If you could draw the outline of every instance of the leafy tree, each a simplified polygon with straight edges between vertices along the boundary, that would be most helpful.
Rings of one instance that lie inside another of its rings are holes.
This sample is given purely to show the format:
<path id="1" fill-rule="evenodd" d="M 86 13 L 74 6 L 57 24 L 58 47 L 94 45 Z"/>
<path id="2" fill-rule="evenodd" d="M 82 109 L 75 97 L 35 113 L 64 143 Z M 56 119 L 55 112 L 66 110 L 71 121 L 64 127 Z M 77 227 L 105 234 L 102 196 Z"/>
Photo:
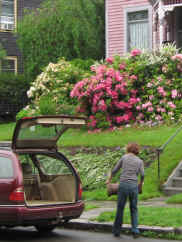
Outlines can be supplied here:
<path id="1" fill-rule="evenodd" d="M 48 0 L 43 2 L 40 8 L 32 12 L 27 12 L 22 20 L 18 24 L 17 35 L 18 33 L 18 38 L 17 42 L 24 56 L 25 72 L 33 79 L 41 72 L 42 68 L 50 62 L 56 62 L 58 58 L 65 57 L 68 61 L 75 58 L 88 59 L 86 58 L 99 59 L 104 57 L 105 48 L 104 37 L 104 0 L 96 0 L 92 1 L 88 0 Z"/>

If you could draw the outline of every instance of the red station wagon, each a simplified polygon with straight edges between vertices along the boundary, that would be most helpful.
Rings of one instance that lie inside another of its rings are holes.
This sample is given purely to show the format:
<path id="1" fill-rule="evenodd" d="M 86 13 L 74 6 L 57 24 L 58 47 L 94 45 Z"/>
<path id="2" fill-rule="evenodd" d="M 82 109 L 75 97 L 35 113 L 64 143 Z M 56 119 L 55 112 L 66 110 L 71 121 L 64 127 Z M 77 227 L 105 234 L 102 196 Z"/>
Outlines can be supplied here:
<path id="1" fill-rule="evenodd" d="M 66 223 L 71 219 L 78 218 L 82 213 L 84 208 L 84 204 L 81 198 L 82 193 L 81 182 L 79 176 L 71 163 L 63 154 L 58 151 L 56 144 L 63 132 L 69 128 L 78 127 L 85 124 L 85 119 L 80 117 L 58 116 L 41 116 L 39 117 L 23 118 L 17 122 L 14 132 L 13 139 L 9 146 L 5 143 L 0 143 L 0 226 L 6 226 L 10 227 L 17 226 L 35 226 L 38 231 L 43 232 L 47 232 L 52 230 L 58 225 Z"/>

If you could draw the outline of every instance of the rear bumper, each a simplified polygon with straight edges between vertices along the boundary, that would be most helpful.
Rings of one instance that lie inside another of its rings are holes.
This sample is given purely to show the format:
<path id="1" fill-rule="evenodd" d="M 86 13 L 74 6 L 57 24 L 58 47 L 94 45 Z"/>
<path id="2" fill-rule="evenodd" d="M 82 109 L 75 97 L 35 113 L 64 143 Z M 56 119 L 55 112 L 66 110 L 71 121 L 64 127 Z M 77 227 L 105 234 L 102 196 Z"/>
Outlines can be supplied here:
<path id="1" fill-rule="evenodd" d="M 83 201 L 79 201 L 79 202 L 72 204 L 68 204 L 60 206 L 50 206 L 42 207 L 44 206 L 37 207 L 17 206 L 13 206 L 9 207 L 3 206 L 0 207 L 0 225 L 9 226 L 19 226 L 34 225 L 42 223 L 59 223 L 70 220 L 71 219 L 78 218 L 82 213 L 84 209 L 84 205 Z"/>

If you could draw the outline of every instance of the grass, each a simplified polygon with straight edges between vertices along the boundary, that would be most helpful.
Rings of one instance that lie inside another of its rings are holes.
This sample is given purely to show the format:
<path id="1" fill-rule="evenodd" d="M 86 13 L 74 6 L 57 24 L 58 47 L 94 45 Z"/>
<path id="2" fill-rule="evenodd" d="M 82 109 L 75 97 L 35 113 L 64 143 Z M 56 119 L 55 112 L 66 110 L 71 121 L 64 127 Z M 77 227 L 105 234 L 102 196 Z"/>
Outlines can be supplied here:
<path id="1" fill-rule="evenodd" d="M 0 124 L 0 140 L 3 141 L 8 141 L 12 139 L 13 131 L 15 127 L 15 123 L 8 123 L 6 124 Z"/>
<path id="2" fill-rule="evenodd" d="M 182 204 L 182 194 L 178 194 L 174 195 L 170 197 L 166 200 L 166 203 L 171 204 Z"/>
<path id="3" fill-rule="evenodd" d="M 171 208 L 159 207 L 139 206 L 139 224 L 141 225 L 152 226 L 171 227 L 180 227 L 181 225 L 181 218 L 180 214 L 182 214 L 181 208 Z M 113 222 L 115 217 L 116 211 L 112 211 L 114 212 L 104 212 L 99 215 L 96 219 L 98 222 Z M 130 214 L 129 209 L 127 206 L 125 209 L 123 223 L 126 224 L 130 224 Z"/>
<path id="4" fill-rule="evenodd" d="M 65 148 L 63 147 L 73 146 L 108 147 L 116 147 L 118 146 L 123 147 L 129 142 L 133 141 L 137 142 L 142 146 L 148 146 L 159 147 L 165 143 L 176 131 L 179 127 L 179 125 L 172 125 L 170 126 L 164 125 L 150 128 L 148 127 L 132 127 L 124 128 L 120 130 L 116 130 L 111 132 L 106 131 L 98 133 L 93 133 L 89 134 L 86 129 L 77 130 L 79 129 L 71 129 L 64 133 L 60 139 L 58 143 L 60 150 Z M 158 171 L 157 160 L 154 161 L 150 167 L 146 169 L 145 174 L 145 183 L 143 188 L 143 192 L 140 196 L 140 200 L 145 200 L 149 198 L 161 196 L 160 188 L 172 171 L 182 159 L 182 130 L 166 147 L 166 148 L 160 157 L 160 181 L 158 178 Z M 84 192 L 84 197 L 87 199 L 110 200 L 114 199 L 115 201 L 116 197 L 112 197 L 108 198 L 105 189 L 99 187 L 93 191 Z M 13 134 L 13 130 L 16 124 L 13 123 L 6 124 L 0 124 L 0 140 L 11 140 Z"/>
<path id="5" fill-rule="evenodd" d="M 88 211 L 96 208 L 99 208 L 99 206 L 92 204 L 86 204 L 84 210 L 84 211 Z"/>
<path id="6" fill-rule="evenodd" d="M 66 132 L 62 137 L 59 142 L 60 147 L 61 146 L 92 146 L 90 147 L 101 146 L 111 147 L 118 146 L 123 146 L 127 144 L 129 142 L 135 141 L 142 145 L 151 145 L 156 147 L 160 146 L 176 131 L 177 127 L 177 126 L 173 125 L 175 126 L 158 126 L 150 128 L 147 127 L 141 128 L 134 127 L 124 128 L 121 130 L 116 130 L 111 132 L 107 131 L 102 132 L 98 133 L 92 133 L 88 134 L 88 132 L 83 129 L 81 130 L 75 130 L 71 129 Z"/>

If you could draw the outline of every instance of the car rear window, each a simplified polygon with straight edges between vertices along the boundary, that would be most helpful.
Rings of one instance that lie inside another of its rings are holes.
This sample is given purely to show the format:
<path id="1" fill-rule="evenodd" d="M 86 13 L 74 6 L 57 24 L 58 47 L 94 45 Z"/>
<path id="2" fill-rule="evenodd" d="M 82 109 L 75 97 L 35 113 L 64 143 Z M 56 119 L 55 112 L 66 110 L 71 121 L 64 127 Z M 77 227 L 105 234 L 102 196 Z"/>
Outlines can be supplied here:
<path id="1" fill-rule="evenodd" d="M 0 157 L 0 179 L 4 179 L 13 177 L 13 171 L 12 160 L 6 157 Z"/>
<path id="2" fill-rule="evenodd" d="M 36 156 L 40 163 L 43 169 L 45 174 L 49 175 L 64 174 L 72 174 L 72 172 L 70 168 L 69 168 L 67 164 L 65 164 L 63 160 L 57 159 L 53 157 L 44 155 L 38 155 Z"/>

